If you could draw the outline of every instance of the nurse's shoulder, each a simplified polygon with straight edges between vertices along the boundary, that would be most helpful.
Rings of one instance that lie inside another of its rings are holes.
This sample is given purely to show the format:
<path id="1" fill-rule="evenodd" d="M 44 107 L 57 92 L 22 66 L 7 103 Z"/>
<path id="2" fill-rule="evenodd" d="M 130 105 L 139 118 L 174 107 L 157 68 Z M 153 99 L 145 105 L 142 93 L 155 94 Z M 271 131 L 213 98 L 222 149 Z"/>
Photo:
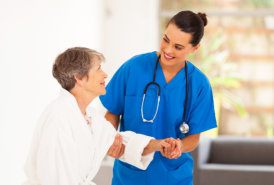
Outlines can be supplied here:
<path id="1" fill-rule="evenodd" d="M 120 69 L 128 71 L 129 70 L 135 70 L 142 69 L 146 68 L 149 64 L 155 62 L 157 59 L 157 55 L 155 51 L 154 52 L 150 52 L 136 55 L 131 58 L 124 63 L 120 68 Z"/>
<path id="2" fill-rule="evenodd" d="M 194 65 L 192 63 L 193 67 L 193 70 L 191 76 L 192 85 L 197 88 L 199 89 L 199 91 L 203 90 L 207 90 L 211 89 L 210 81 L 209 80 L 205 74 L 198 68 Z"/>

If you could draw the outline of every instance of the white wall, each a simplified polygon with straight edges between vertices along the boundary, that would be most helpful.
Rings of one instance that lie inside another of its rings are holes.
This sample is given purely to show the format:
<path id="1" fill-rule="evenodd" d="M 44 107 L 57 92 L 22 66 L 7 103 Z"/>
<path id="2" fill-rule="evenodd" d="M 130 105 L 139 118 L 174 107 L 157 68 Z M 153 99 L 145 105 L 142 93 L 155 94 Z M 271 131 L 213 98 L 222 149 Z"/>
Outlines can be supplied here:
<path id="1" fill-rule="evenodd" d="M 48 103 L 57 96 L 60 88 L 56 81 L 51 74 L 51 68 L 55 58 L 59 53 L 70 47 L 77 46 L 83 46 L 95 49 L 105 54 L 107 61 L 103 67 L 109 75 L 108 81 L 113 74 L 124 61 L 136 54 L 158 50 L 158 0 L 53 0 L 0 0 L 0 77 L 1 81 L 0 94 L 0 184 L 10 185 L 21 184 L 25 179 L 23 167 L 28 152 L 36 121 L 43 110 Z"/>
<path id="2" fill-rule="evenodd" d="M 42 1 L 36 0 L 0 0 L 0 77 L 1 81 L 0 96 L 0 184 L 10 185 L 21 184 L 25 179 L 23 171 L 23 167 L 29 148 L 32 135 L 36 120 L 44 108 L 59 92 L 59 86 L 51 74 L 51 68 L 55 58 L 58 54 L 69 47 L 76 46 L 83 46 L 92 48 L 102 51 L 102 31 L 103 5 L 101 0 L 46 0 Z"/>
<path id="3" fill-rule="evenodd" d="M 105 0 L 106 3 L 105 8 L 104 37 L 103 38 L 103 51 L 106 57 L 107 62 L 105 66 L 105 70 L 109 74 L 110 78 L 118 68 L 118 67 L 128 59 L 137 54 L 158 50 L 159 47 L 158 44 L 159 33 L 158 18 L 159 0 Z"/>

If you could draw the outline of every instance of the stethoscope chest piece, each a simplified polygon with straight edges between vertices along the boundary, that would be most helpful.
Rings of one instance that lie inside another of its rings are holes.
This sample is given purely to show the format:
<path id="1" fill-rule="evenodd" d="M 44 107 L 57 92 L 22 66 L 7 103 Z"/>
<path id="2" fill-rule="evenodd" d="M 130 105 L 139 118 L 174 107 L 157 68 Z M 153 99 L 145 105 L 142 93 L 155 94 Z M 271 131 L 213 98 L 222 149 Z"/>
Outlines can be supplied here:
<path id="1" fill-rule="evenodd" d="M 189 125 L 184 122 L 183 121 L 183 125 L 182 123 L 179 128 L 181 133 L 185 134 L 189 132 Z"/>

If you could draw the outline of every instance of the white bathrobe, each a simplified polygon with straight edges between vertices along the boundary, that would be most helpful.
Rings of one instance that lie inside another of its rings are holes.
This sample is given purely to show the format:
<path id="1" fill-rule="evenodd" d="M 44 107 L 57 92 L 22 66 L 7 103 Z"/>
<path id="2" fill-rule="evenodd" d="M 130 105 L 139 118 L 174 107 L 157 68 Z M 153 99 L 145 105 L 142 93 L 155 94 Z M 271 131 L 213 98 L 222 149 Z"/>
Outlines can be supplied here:
<path id="1" fill-rule="evenodd" d="M 96 109 L 92 103 L 88 107 L 86 111 L 87 113 L 86 117 L 83 116 L 73 95 L 66 90 L 62 89 L 59 97 L 48 106 L 40 118 L 34 135 L 31 149 L 25 167 L 25 171 L 28 179 L 25 185 L 95 185 L 92 181 L 99 169 L 102 161 L 109 148 L 113 142 L 117 132 L 111 124 L 105 120 L 103 116 L 98 115 Z M 146 136 L 130 132 L 121 132 L 125 146 L 125 150 L 124 155 L 119 159 L 144 170 L 149 165 L 153 158 L 154 153 L 142 156 L 143 149 L 149 142 L 153 138 Z"/>

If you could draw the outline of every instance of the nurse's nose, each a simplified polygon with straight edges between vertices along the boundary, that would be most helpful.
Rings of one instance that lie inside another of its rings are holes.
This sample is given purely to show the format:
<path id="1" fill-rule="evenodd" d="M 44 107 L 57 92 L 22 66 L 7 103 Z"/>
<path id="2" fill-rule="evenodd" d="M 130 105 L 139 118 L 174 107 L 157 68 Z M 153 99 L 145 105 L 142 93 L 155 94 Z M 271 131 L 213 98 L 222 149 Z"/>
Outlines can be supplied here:
<path id="1" fill-rule="evenodd" d="M 164 50 L 167 55 L 171 55 L 173 51 L 173 49 L 171 45 L 167 45 L 169 46 L 166 46 L 165 50 Z"/>

